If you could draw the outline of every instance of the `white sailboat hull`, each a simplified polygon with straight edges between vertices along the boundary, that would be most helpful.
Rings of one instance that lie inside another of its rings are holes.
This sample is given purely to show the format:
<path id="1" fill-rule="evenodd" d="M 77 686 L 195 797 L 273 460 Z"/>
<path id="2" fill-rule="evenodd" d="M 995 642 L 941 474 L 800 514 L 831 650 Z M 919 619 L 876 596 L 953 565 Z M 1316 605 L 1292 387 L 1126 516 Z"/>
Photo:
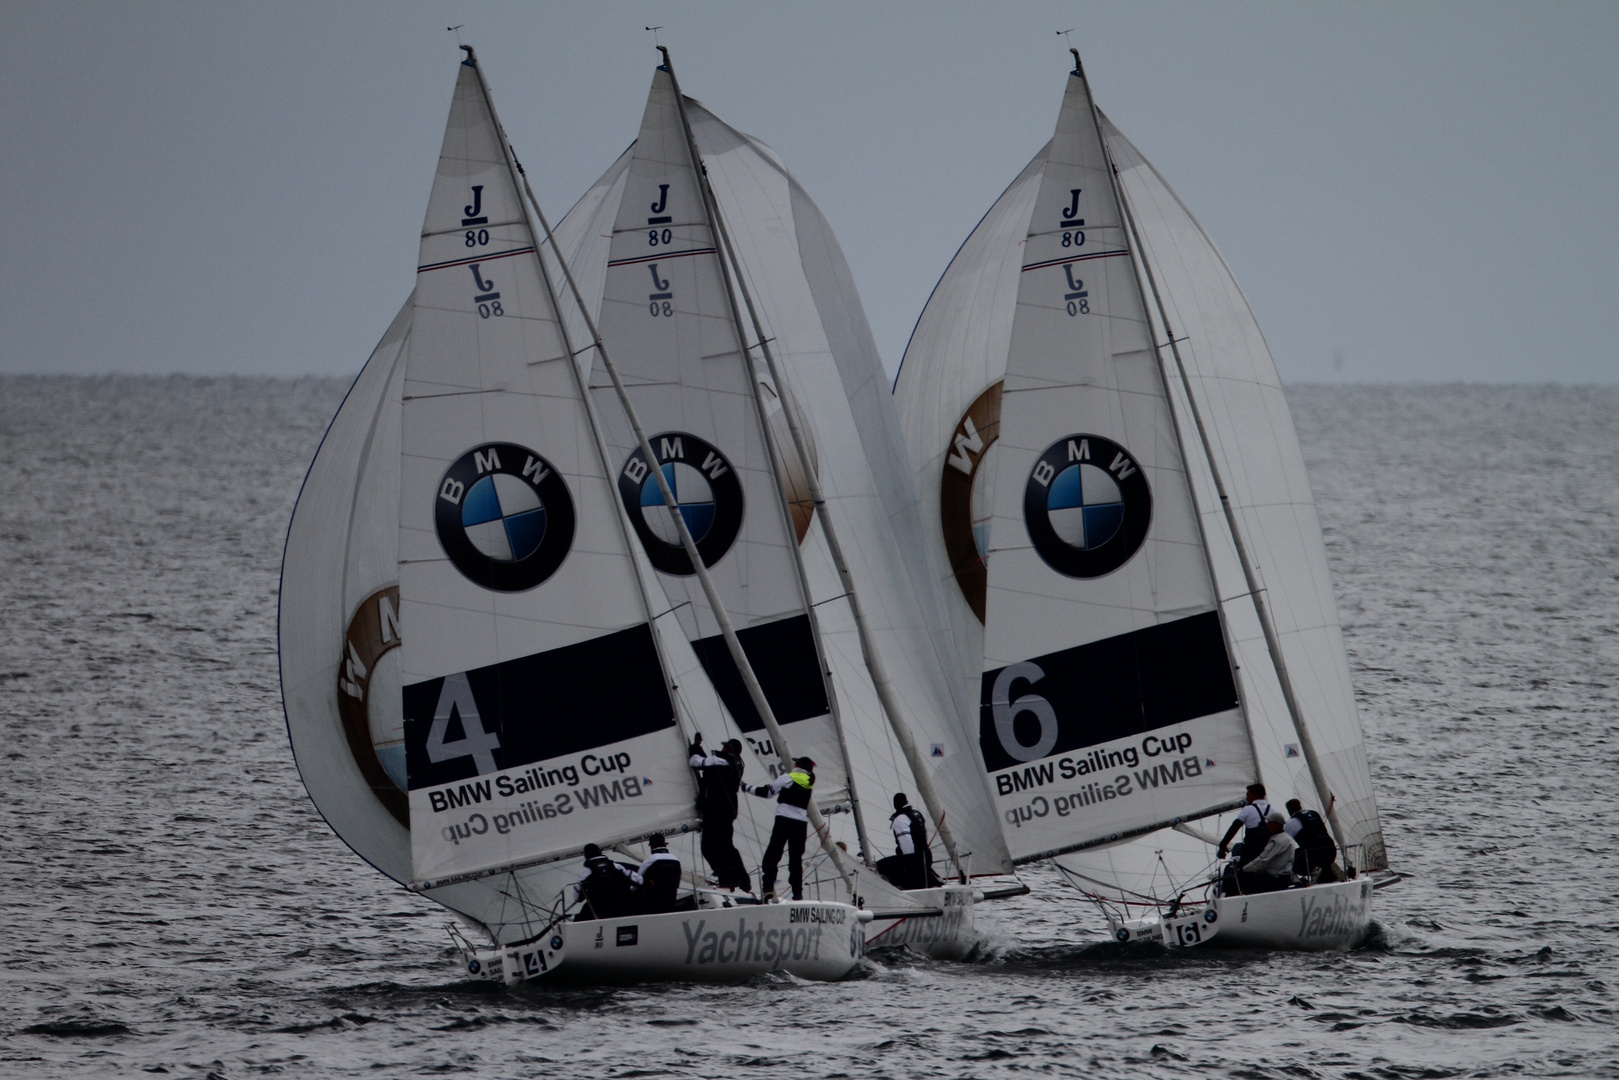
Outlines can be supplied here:
<path id="1" fill-rule="evenodd" d="M 833 981 L 846 977 L 861 963 L 867 942 L 862 920 L 871 916 L 846 904 L 804 901 L 560 923 L 543 939 L 521 946 L 473 951 L 465 956 L 470 974 L 510 985 L 526 981 L 568 983 L 734 982 L 777 970 L 810 980 Z"/>
<path id="2" fill-rule="evenodd" d="M 892 919 L 875 918 L 866 928 L 866 949 L 904 946 L 933 959 L 955 961 L 968 959 L 982 942 L 982 936 L 975 927 L 975 901 L 978 891 L 970 886 L 955 884 L 930 889 L 908 890 L 902 894 L 908 901 L 922 906 L 930 912 L 923 916 Z"/>
<path id="3" fill-rule="evenodd" d="M 1114 935 L 1121 942 L 1152 941 L 1171 946 L 1199 945 L 1249 949 L 1319 951 L 1351 949 L 1363 942 L 1370 926 L 1373 880 L 1364 877 L 1356 880 L 1266 893 L 1212 899 L 1183 916 L 1165 921 L 1155 917 L 1114 924 Z"/>
<path id="4" fill-rule="evenodd" d="M 1214 901 L 1219 931 L 1211 944 L 1225 947 L 1316 951 L 1354 948 L 1365 939 L 1370 921 L 1373 883 L 1368 877 L 1350 881 L 1248 896 L 1229 896 Z"/>

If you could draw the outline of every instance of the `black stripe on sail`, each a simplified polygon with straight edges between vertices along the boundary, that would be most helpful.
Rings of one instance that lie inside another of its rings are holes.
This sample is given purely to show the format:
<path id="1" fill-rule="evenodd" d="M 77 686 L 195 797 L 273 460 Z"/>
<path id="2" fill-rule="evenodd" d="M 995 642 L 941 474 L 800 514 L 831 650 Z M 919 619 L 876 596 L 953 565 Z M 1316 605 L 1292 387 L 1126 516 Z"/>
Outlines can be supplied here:
<path id="1" fill-rule="evenodd" d="M 1002 688 L 999 724 L 994 691 L 1007 667 L 986 671 L 982 679 L 980 742 L 987 770 L 993 772 L 1040 759 L 1136 735 L 1237 707 L 1238 700 L 1217 612 L 1209 612 L 1037 657 Z M 1030 748 L 1044 747 L 1051 737 L 1048 725 L 1056 726 L 1054 742 L 1037 755 Z M 1007 713 L 1012 730 L 1006 738 Z"/>
<path id="2" fill-rule="evenodd" d="M 827 714 L 829 708 L 808 615 L 800 615 L 744 629 L 736 633 L 778 723 L 783 724 Z M 697 656 L 724 703 L 743 732 L 762 731 L 764 724 L 752 701 L 722 635 L 693 641 Z"/>
<path id="3" fill-rule="evenodd" d="M 588 750 L 661 730 L 674 723 L 673 710 L 648 624 L 574 644 L 402 688 L 407 772 L 412 791 Z M 434 741 L 434 720 L 442 704 L 450 716 Z M 462 705 L 468 691 L 476 718 L 469 723 Z"/>

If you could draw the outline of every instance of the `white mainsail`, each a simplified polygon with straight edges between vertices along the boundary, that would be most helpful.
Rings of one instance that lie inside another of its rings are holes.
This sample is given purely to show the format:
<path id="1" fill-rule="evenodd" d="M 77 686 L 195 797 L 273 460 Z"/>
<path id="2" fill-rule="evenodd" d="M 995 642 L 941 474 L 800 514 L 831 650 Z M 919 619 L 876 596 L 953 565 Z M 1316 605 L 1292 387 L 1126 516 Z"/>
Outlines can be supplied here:
<path id="1" fill-rule="evenodd" d="M 753 375 L 723 276 L 717 238 L 710 223 L 668 70 L 660 67 L 654 76 L 639 136 L 631 152 L 603 280 L 599 327 L 659 461 L 645 462 L 613 388 L 597 373 L 592 391 L 614 459 L 615 478 L 622 505 L 683 629 L 731 715 L 762 758 L 774 752 L 674 528 L 650 468 L 659 467 L 668 481 L 756 675 L 794 753 L 818 760 L 817 798 L 838 797 L 847 786 L 806 592 L 793 549 L 796 537 L 781 495 L 764 415 L 756 399 Z"/>
<path id="2" fill-rule="evenodd" d="M 587 842 L 610 843 L 690 820 L 694 788 L 631 552 L 549 283 L 544 278 L 507 149 L 471 60 L 461 70 L 422 235 L 413 327 L 406 349 L 401 434 L 399 574 L 402 700 L 409 781 L 413 871 L 417 881 L 439 881 L 572 854 Z"/>

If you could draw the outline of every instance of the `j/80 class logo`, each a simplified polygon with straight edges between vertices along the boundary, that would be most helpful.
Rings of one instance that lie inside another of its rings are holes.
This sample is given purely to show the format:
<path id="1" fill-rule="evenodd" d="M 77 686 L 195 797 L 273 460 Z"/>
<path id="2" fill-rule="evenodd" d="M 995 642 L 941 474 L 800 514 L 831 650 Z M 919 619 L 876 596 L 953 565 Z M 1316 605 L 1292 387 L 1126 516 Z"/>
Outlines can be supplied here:
<path id="1" fill-rule="evenodd" d="M 462 575 L 482 587 L 501 592 L 522 592 L 540 585 L 555 573 L 569 552 L 575 529 L 575 507 L 565 482 L 552 465 L 533 451 L 512 443 L 489 443 L 468 450 L 445 471 L 435 494 L 434 526 L 443 550 Z"/>
<path id="2" fill-rule="evenodd" d="M 687 432 L 665 432 L 649 437 L 661 470 L 705 566 L 713 566 L 728 552 L 739 532 L 743 514 L 743 492 L 735 470 L 718 448 Z M 631 454 L 618 474 L 618 490 L 627 514 L 654 567 L 663 572 L 684 577 L 695 572 L 686 553 L 657 480 L 639 448 Z"/>
<path id="3" fill-rule="evenodd" d="M 1108 574 L 1128 561 L 1143 544 L 1150 521 L 1152 500 L 1150 489 L 1139 465 L 1124 448 L 1109 439 L 1093 434 L 1076 433 L 1052 443 L 1037 459 L 1026 481 L 1023 504 L 1026 528 L 1037 553 L 1054 571 L 1072 578 L 1094 578 Z"/>

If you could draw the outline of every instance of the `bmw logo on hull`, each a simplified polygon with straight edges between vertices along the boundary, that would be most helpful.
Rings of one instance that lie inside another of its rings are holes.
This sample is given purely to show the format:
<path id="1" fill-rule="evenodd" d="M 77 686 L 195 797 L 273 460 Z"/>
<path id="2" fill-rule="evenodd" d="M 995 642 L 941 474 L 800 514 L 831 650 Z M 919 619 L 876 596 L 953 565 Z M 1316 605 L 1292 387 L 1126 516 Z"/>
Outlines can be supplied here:
<path id="1" fill-rule="evenodd" d="M 1091 434 L 1073 434 L 1052 444 L 1039 456 L 1027 480 L 1024 495 L 1024 514 L 1027 530 L 1037 552 L 1052 569 L 1070 578 L 1095 578 L 1111 572 L 1130 560 L 1145 539 L 1151 515 L 1151 493 L 1141 468 L 1126 450 L 1109 439 Z"/>
<path id="2" fill-rule="evenodd" d="M 505 592 L 525 591 L 541 584 L 559 569 L 571 546 L 575 528 L 574 505 L 564 480 L 550 463 L 531 450 L 513 443 L 490 443 L 468 450 L 445 471 L 435 496 L 435 528 L 443 550 L 463 576 L 485 588 Z"/>
<path id="3" fill-rule="evenodd" d="M 687 432 L 667 432 L 649 437 L 663 474 L 706 567 L 715 565 L 728 551 L 739 533 L 743 512 L 743 494 L 737 474 L 727 459 L 711 444 Z M 618 478 L 618 490 L 629 518 L 656 570 L 682 576 L 694 573 L 655 477 L 651 473 L 639 448 L 626 461 Z"/>

